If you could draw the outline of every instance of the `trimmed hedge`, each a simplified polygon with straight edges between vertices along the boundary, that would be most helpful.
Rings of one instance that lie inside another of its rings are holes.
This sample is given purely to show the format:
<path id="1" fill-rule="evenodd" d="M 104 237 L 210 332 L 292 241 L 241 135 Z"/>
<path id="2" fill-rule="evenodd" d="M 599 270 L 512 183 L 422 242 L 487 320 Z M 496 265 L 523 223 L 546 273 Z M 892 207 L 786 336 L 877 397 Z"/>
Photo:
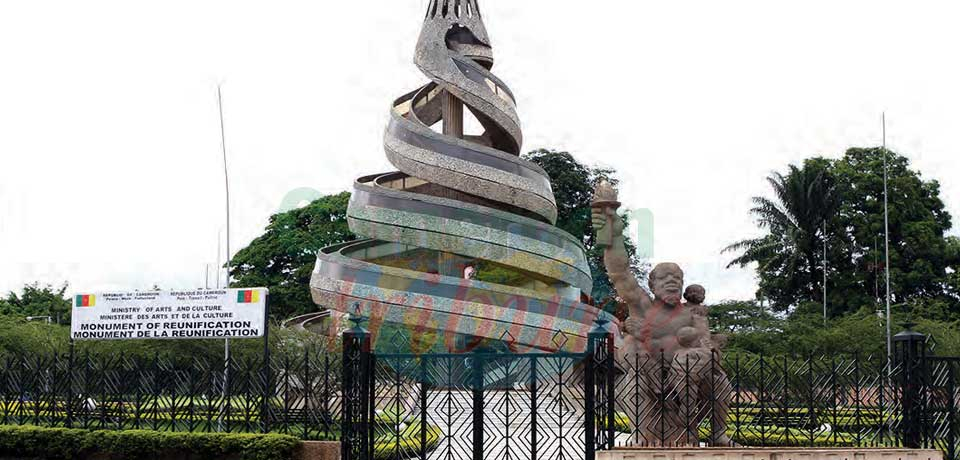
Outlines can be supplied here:
<path id="1" fill-rule="evenodd" d="M 191 458 L 212 459 L 228 456 L 244 460 L 286 460 L 292 458 L 302 441 L 291 436 L 277 435 L 160 432 L 135 430 L 123 431 L 90 431 L 78 429 L 50 428 L 31 426 L 0 426 L 0 455 L 12 455 L 57 460 L 81 459 L 93 454 L 114 458 L 133 459 L 155 459 L 165 453 L 189 454 Z"/>
<path id="2" fill-rule="evenodd" d="M 375 437 L 374 447 L 374 460 L 388 460 L 408 458 L 416 458 L 419 454 L 421 446 L 420 430 L 418 426 L 416 427 L 411 426 L 404 429 L 399 438 L 379 436 Z M 438 427 L 430 425 L 426 431 L 426 452 L 431 452 L 437 448 L 442 432 Z"/>
<path id="3" fill-rule="evenodd" d="M 741 425 L 741 429 L 737 430 L 732 423 L 725 433 L 736 443 L 744 446 L 791 447 L 853 447 L 868 441 L 866 436 L 858 440 L 855 434 L 841 431 L 833 432 L 823 432 L 818 429 L 812 433 L 801 428 L 787 428 L 771 425 Z M 619 433 L 630 433 L 630 422 L 628 416 L 620 411 L 615 414 L 614 429 Z M 708 422 L 704 422 L 698 429 L 699 441 L 708 442 L 710 435 L 710 427 Z M 606 429 L 606 419 L 598 417 L 597 426 L 602 429 Z"/>
<path id="4" fill-rule="evenodd" d="M 798 429 L 792 429 L 788 430 L 780 427 L 766 426 L 762 437 L 759 430 L 742 431 L 738 433 L 734 430 L 728 430 L 727 435 L 735 442 L 743 446 L 760 447 L 855 447 L 859 444 L 853 434 L 839 432 L 834 433 L 816 432 L 811 441 L 809 433 Z M 709 439 L 709 428 L 701 428 L 700 433 L 702 439 Z M 865 437 L 861 445 L 867 442 Z"/>
<path id="5" fill-rule="evenodd" d="M 406 417 L 391 411 L 377 413 L 374 421 L 375 429 L 373 452 L 375 460 L 388 460 L 414 458 L 418 456 L 421 449 L 421 419 L 417 417 Z M 426 430 L 426 443 L 423 448 L 427 452 L 431 452 L 437 448 L 443 435 L 442 431 L 439 427 L 428 424 Z"/>
<path id="6" fill-rule="evenodd" d="M 614 430 L 619 433 L 631 433 L 630 422 L 631 424 L 629 417 L 624 413 L 616 411 L 614 419 Z M 608 428 L 607 423 L 607 417 L 597 415 L 595 424 L 598 429 L 605 430 Z"/>

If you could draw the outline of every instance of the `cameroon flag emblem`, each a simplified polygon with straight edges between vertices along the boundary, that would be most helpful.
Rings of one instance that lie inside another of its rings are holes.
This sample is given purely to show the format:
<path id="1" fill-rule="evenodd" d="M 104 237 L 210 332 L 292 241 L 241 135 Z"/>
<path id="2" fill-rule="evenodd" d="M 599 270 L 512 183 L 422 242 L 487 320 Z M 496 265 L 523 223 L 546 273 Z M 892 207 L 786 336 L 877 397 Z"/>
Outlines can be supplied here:
<path id="1" fill-rule="evenodd" d="M 75 303 L 76 307 L 94 307 L 96 302 L 96 295 L 77 295 L 75 299 Z"/>
<path id="2" fill-rule="evenodd" d="M 260 299 L 260 295 L 259 291 L 253 290 L 243 290 L 238 292 L 238 297 L 237 301 L 242 304 L 249 303 L 259 303 Z"/>

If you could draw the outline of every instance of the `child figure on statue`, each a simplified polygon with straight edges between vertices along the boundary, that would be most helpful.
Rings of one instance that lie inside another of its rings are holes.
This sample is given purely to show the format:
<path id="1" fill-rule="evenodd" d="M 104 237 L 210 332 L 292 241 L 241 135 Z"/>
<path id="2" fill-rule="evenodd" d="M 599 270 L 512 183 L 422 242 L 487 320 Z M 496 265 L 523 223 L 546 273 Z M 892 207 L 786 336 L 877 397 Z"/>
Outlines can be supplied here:
<path id="1" fill-rule="evenodd" d="M 701 394 L 710 378 L 711 374 L 712 343 L 709 328 L 707 307 L 702 304 L 705 299 L 705 289 L 699 285 L 690 285 L 685 290 L 683 296 L 686 301 L 684 308 L 688 309 L 692 315 L 692 325 L 679 329 L 677 333 L 678 342 L 680 347 L 671 366 L 670 373 L 678 391 L 680 415 L 699 419 L 703 394 Z M 685 436 L 685 444 L 696 445 L 699 439 L 699 434 L 695 427 L 687 426 L 688 431 Z"/>
<path id="2" fill-rule="evenodd" d="M 702 348 L 715 351 L 723 348 L 726 343 L 726 337 L 721 334 L 712 334 L 709 327 L 708 308 L 703 303 L 705 299 L 705 287 L 695 284 L 687 287 L 683 296 L 686 301 L 686 305 L 691 311 L 693 315 L 693 331 L 685 331 L 682 329 L 678 333 L 681 346 L 685 348 Z"/>
<path id="3" fill-rule="evenodd" d="M 713 348 L 710 336 L 707 307 L 702 304 L 705 299 L 705 289 L 703 286 L 694 284 L 687 287 L 684 292 L 683 296 L 686 301 L 685 307 L 691 311 L 693 318 L 693 322 L 692 326 L 681 328 L 678 332 L 678 341 L 681 347 L 686 349 L 695 348 L 704 348 L 709 349 Z"/>

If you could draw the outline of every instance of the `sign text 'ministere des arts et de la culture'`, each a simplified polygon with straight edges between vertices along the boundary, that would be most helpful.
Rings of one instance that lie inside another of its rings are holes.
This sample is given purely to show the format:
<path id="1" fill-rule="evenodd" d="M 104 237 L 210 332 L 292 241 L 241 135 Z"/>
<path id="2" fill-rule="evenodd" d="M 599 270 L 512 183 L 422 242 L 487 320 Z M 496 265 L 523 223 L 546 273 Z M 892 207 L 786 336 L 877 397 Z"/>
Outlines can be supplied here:
<path id="1" fill-rule="evenodd" d="M 153 291 L 118 293 L 81 294 L 74 297 L 71 327 L 71 338 L 78 340 L 173 339 L 254 338 L 264 336 L 267 289 L 263 288 L 227 289 L 180 291 Z"/>

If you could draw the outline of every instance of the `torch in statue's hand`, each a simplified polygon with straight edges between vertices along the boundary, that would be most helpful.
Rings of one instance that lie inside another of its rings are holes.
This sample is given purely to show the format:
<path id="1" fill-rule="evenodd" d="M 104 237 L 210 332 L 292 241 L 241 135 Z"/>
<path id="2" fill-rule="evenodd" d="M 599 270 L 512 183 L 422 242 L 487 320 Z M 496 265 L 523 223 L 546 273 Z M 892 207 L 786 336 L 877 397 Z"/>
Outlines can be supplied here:
<path id="1" fill-rule="evenodd" d="M 594 192 L 594 198 L 591 204 L 592 210 L 592 224 L 597 236 L 597 245 L 603 248 L 611 246 L 615 236 L 619 235 L 623 230 L 623 224 L 616 211 L 622 205 L 618 200 L 617 192 L 609 182 L 605 181 L 601 181 L 597 186 Z"/>

